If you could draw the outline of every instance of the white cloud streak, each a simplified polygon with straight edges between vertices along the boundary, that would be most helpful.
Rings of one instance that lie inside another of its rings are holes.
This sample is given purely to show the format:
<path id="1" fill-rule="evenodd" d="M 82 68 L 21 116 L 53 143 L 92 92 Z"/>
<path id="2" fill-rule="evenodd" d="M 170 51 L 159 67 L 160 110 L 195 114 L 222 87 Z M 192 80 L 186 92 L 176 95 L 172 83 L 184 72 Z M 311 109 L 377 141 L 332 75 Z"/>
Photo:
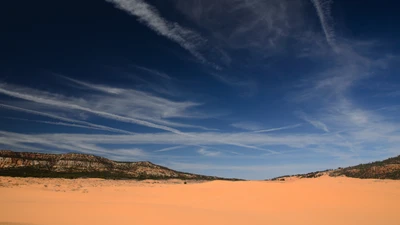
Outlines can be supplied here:
<path id="1" fill-rule="evenodd" d="M 311 0 L 311 1 L 314 6 L 318 16 L 328 44 L 335 50 L 336 50 L 335 41 L 335 35 L 333 26 L 331 20 L 332 20 L 331 15 L 330 4 L 332 4 L 332 0 Z"/>
<path id="2" fill-rule="evenodd" d="M 150 156 L 147 152 L 142 149 L 138 148 L 125 148 L 123 149 L 115 149 L 111 151 L 106 151 L 109 153 L 116 154 L 114 155 L 119 155 L 127 157 L 138 157 L 142 158 L 146 157 L 150 157 Z"/>
<path id="3" fill-rule="evenodd" d="M 192 102 L 179 102 L 171 101 L 167 99 L 155 96 L 146 92 L 129 89 L 118 88 L 84 82 L 82 81 L 59 75 L 60 76 L 74 83 L 89 89 L 102 92 L 110 95 L 94 97 L 88 102 L 97 102 L 93 105 L 88 105 L 89 108 L 96 108 L 101 111 L 106 111 L 128 117 L 150 121 L 157 124 L 161 124 L 166 126 L 173 127 L 194 128 L 206 130 L 216 130 L 214 129 L 201 126 L 193 125 L 169 121 L 163 118 L 207 118 L 209 115 L 193 112 L 185 112 L 189 109 L 201 105 L 200 103 Z M 108 107 L 113 104 L 113 107 Z"/>
<path id="4" fill-rule="evenodd" d="M 65 133 L 51 134 L 23 134 L 4 131 L 0 131 L 1 142 L 3 145 L 14 146 L 18 144 L 27 145 L 34 144 L 35 146 L 40 145 L 50 151 L 64 149 L 82 151 L 88 153 L 93 153 L 112 154 L 114 149 L 98 147 L 111 144 L 114 145 L 132 146 L 141 145 L 179 145 L 162 149 L 161 152 L 178 149 L 182 146 L 215 146 L 222 151 L 229 151 L 229 145 L 242 146 L 241 152 L 247 148 L 246 153 L 250 150 L 249 145 L 265 146 L 272 149 L 276 146 L 284 146 L 285 149 L 296 149 L 296 151 L 287 151 L 275 150 L 267 157 L 275 157 L 281 154 L 301 154 L 314 153 L 320 155 L 326 155 L 334 157 L 345 158 L 354 157 L 360 155 L 394 155 L 394 147 L 400 145 L 399 130 L 397 125 L 384 124 L 378 121 L 375 122 L 369 121 L 368 124 L 343 131 L 339 133 L 335 132 L 331 132 L 323 134 L 284 134 L 286 133 L 272 135 L 266 134 L 249 132 L 241 133 L 230 133 L 210 132 L 190 133 L 186 136 L 168 132 L 158 133 L 145 133 L 130 135 L 80 134 L 69 134 Z M 198 153 L 207 154 L 207 150 Z"/>
<path id="5" fill-rule="evenodd" d="M 170 151 L 183 148 L 188 146 L 184 145 L 178 145 L 180 146 L 176 146 L 164 148 L 154 151 L 157 152 L 163 152 Z"/>
<path id="6" fill-rule="evenodd" d="M 189 133 L 189 136 L 184 136 L 172 133 L 152 133 L 129 135 L 118 135 L 84 134 L 40 134 L 28 135 L 2 131 L 0 131 L 4 135 L 15 138 L 15 140 L 34 143 L 39 140 L 43 140 L 39 142 L 42 142 L 71 144 L 78 143 L 103 144 L 142 144 L 165 145 L 179 144 L 180 145 L 226 145 L 229 143 L 233 143 L 239 146 L 246 146 L 250 144 L 263 145 L 280 145 L 282 144 L 290 147 L 303 148 L 309 145 L 330 143 L 332 141 L 338 141 L 338 137 L 334 136 L 308 135 L 277 135 L 273 136 L 269 135 L 252 133 L 217 133 L 213 132 Z"/>
<path id="7" fill-rule="evenodd" d="M 329 130 L 327 126 L 323 122 L 313 119 L 308 116 L 303 112 L 295 112 L 295 114 L 305 121 L 307 122 L 316 128 L 322 130 L 326 132 L 329 132 Z"/>
<path id="8" fill-rule="evenodd" d="M 154 31 L 163 36 L 175 42 L 188 51 L 199 60 L 204 63 L 208 62 L 198 51 L 199 46 L 204 45 L 206 41 L 203 37 L 194 31 L 183 27 L 176 23 L 171 22 L 162 17 L 156 8 L 148 4 L 144 1 L 140 0 L 105 0 L 114 4 L 118 8 L 138 18 L 139 21 Z"/>
<path id="9" fill-rule="evenodd" d="M 282 130 L 284 130 L 296 128 L 302 125 L 303 124 L 297 124 L 286 126 L 274 128 L 264 129 L 262 127 L 259 123 L 252 122 L 248 122 L 248 121 L 246 122 L 240 122 L 231 124 L 231 126 L 242 129 L 251 131 L 255 133 L 264 133 Z"/>
<path id="10" fill-rule="evenodd" d="M 234 127 L 246 130 L 250 130 L 252 131 L 257 130 L 261 130 L 262 128 L 262 127 L 259 123 L 247 121 L 243 121 L 243 122 L 232 123 L 231 126 Z"/>
<path id="11" fill-rule="evenodd" d="M 145 106 L 149 105 L 154 108 L 165 108 L 167 114 L 175 115 L 175 114 L 184 108 L 198 104 L 190 102 L 186 103 L 173 102 L 141 92 L 133 90 L 117 89 L 119 93 L 116 98 L 112 98 L 107 100 L 107 96 L 102 96 L 95 100 L 91 99 L 91 100 L 68 98 L 58 95 L 20 87 L 0 83 L 0 93 L 13 97 L 46 105 L 57 108 L 59 110 L 75 110 L 90 113 L 108 119 L 145 126 L 171 132 L 188 138 L 190 134 L 183 132 L 171 127 L 157 124 L 140 119 L 129 117 L 129 114 L 121 115 L 115 114 L 122 111 L 126 113 L 126 105 L 132 104 L 132 99 L 137 100 L 136 104 Z M 217 140 L 219 143 L 243 147 L 256 150 L 272 152 L 255 146 L 242 144 L 232 140 Z M 83 85 L 97 90 L 97 85 L 85 83 Z M 108 92 L 109 88 L 104 86 L 100 89 Z M 118 109 L 118 105 L 122 104 L 124 110 Z M 133 93 L 136 98 L 134 98 L 128 93 Z M 27 112 L 35 113 L 29 110 L 23 110 Z M 118 110 L 109 112 L 105 110 Z M 81 124 L 90 125 L 86 123 L 81 122 Z M 43 113 L 36 113 L 37 114 L 46 115 Z M 171 108 L 168 108 L 168 103 Z M 101 107 L 98 106 L 102 103 Z"/>
<path id="12" fill-rule="evenodd" d="M 118 88 L 113 88 L 101 85 L 98 85 L 85 82 L 78 80 L 65 76 L 57 74 L 57 76 L 72 82 L 79 85 L 90 89 L 99 91 L 110 94 L 120 94 L 125 90 Z"/>
<path id="13" fill-rule="evenodd" d="M 302 13 L 302 1 L 278 0 L 270 0 L 266 1 L 262 0 L 202 0 L 198 1 L 174 0 L 179 10 L 185 15 L 199 26 L 210 32 L 213 39 L 222 46 L 232 49 L 250 49 L 258 51 L 262 50 L 264 55 L 281 47 L 280 44 L 283 44 L 283 40 L 300 27 L 303 20 Z"/>
<path id="14" fill-rule="evenodd" d="M 222 152 L 214 151 L 210 151 L 203 148 L 199 148 L 201 149 L 197 150 L 197 154 L 198 153 L 204 156 L 211 157 L 215 157 L 220 155 L 221 153 Z"/>
<path id="15" fill-rule="evenodd" d="M 133 66 L 133 67 L 146 72 L 150 74 L 170 80 L 171 78 L 168 74 L 152 69 L 147 68 L 145 67 L 134 65 L 130 65 L 132 66 Z"/>
<path id="16" fill-rule="evenodd" d="M 10 117 L 2 117 L 2 118 L 14 120 L 17 120 L 29 122 L 40 123 L 54 125 L 63 126 L 74 127 L 90 129 L 99 130 L 105 130 L 103 129 L 97 128 L 89 126 L 81 125 L 77 124 L 73 124 L 61 122 L 44 121 L 40 120 L 33 120 L 20 118 Z M 128 133 L 130 132 L 125 132 Z M 133 134 L 132 132 L 131 134 Z"/>
<path id="17" fill-rule="evenodd" d="M 159 125 L 149 122 L 133 118 L 126 117 L 106 112 L 95 110 L 85 107 L 73 103 L 63 102 L 48 98 L 45 96 L 36 96 L 32 94 L 26 94 L 13 91 L 7 85 L 1 84 L 0 87 L 0 93 L 13 97 L 35 102 L 38 103 L 64 108 L 75 110 L 78 110 L 90 113 L 106 118 L 116 120 L 123 122 L 132 123 L 153 128 L 164 130 L 183 135 L 185 135 L 184 133 L 176 129 L 161 125 Z"/>
<path id="18" fill-rule="evenodd" d="M 75 123 L 83 125 L 87 128 L 92 128 L 92 129 L 108 131 L 113 132 L 129 134 L 133 134 L 133 132 L 131 132 L 119 129 L 101 125 L 91 123 L 74 119 L 59 116 L 48 113 L 41 112 L 33 110 L 27 109 L 22 108 L 14 106 L 4 104 L 0 104 L 0 107 L 12 110 L 19 111 L 26 113 L 33 114 L 50 118 L 68 122 Z"/>
<path id="19" fill-rule="evenodd" d="M 296 128 L 301 126 L 303 124 L 297 124 L 293 125 L 281 127 L 268 129 L 265 129 L 253 131 L 255 133 L 260 133 L 271 132 L 275 131 L 284 130 Z"/>

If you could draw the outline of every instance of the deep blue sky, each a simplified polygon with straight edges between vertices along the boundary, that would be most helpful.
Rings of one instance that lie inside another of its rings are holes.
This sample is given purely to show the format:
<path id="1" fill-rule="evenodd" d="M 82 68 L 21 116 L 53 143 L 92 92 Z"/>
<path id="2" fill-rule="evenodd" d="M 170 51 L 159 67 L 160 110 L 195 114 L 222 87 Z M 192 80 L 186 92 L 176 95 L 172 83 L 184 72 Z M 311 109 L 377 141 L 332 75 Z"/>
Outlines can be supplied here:
<path id="1" fill-rule="evenodd" d="M 5 1 L 0 8 L 0 147 L 17 151 L 62 152 L 82 152 L 125 161 L 148 160 L 174 169 L 205 174 L 252 179 L 261 179 L 282 175 L 332 168 L 383 159 L 400 154 L 400 100 L 399 54 L 400 48 L 400 15 L 396 12 L 400 5 L 395 1 L 253 0 L 115 0 L 57 1 L 43 0 L 39 1 Z"/>

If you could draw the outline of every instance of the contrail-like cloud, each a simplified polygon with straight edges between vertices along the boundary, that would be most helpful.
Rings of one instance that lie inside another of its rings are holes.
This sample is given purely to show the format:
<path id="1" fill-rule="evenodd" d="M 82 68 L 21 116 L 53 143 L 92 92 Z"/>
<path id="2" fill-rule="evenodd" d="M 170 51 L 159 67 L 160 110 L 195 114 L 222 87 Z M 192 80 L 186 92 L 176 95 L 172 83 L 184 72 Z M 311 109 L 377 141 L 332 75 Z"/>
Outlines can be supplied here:
<path id="1" fill-rule="evenodd" d="M 120 94 L 125 91 L 124 90 L 119 88 L 113 88 L 101 85 L 98 85 L 85 82 L 78 80 L 65 76 L 57 74 L 57 76 L 62 78 L 79 85 L 90 89 L 95 90 L 106 93 L 111 94 Z"/>
<path id="2" fill-rule="evenodd" d="M 300 118 L 307 122 L 316 128 L 322 130 L 326 132 L 330 132 L 327 126 L 327 125 L 322 122 L 315 119 L 309 118 L 304 112 L 298 111 L 294 113 Z"/>
<path id="3" fill-rule="evenodd" d="M 335 35 L 333 26 L 332 21 L 330 6 L 333 2 L 330 0 L 311 0 L 311 1 L 315 8 L 318 16 L 328 44 L 329 44 L 334 50 L 336 46 L 335 43 Z"/>
<path id="4" fill-rule="evenodd" d="M 171 78 L 168 74 L 152 69 L 150 69 L 145 67 L 134 65 L 130 65 L 135 68 L 146 72 L 153 75 L 161 77 L 165 79 L 166 79 L 170 80 Z"/>
<path id="5" fill-rule="evenodd" d="M 129 117 L 122 116 L 107 112 L 96 110 L 86 107 L 79 105 L 69 101 L 65 102 L 58 98 L 51 98 L 45 94 L 35 94 L 39 92 L 33 90 L 27 89 L 20 89 L 16 87 L 12 88 L 5 84 L 0 84 L 0 93 L 16 98 L 22 99 L 38 103 L 57 107 L 67 109 L 84 111 L 101 117 L 118 121 L 140 125 L 153 128 L 171 132 L 177 134 L 181 135 L 188 138 L 193 138 L 192 134 L 185 133 L 173 128 L 166 126 L 157 124 L 142 120 Z M 236 142 L 220 139 L 218 142 L 226 144 L 258 150 L 271 152 L 270 150 L 266 150 L 255 146 L 241 144 Z M 21 91 L 20 92 L 13 91 L 13 89 L 17 89 Z M 20 93 L 22 91 L 28 93 Z"/>
<path id="6" fill-rule="evenodd" d="M 252 132 L 257 133 L 271 132 L 276 131 L 283 130 L 295 128 L 301 126 L 301 124 L 297 124 L 293 125 L 281 127 L 268 129 L 259 130 L 255 131 Z"/>
<path id="7" fill-rule="evenodd" d="M 171 22 L 162 17 L 156 8 L 148 4 L 142 0 L 106 0 L 106 1 L 114 4 L 118 8 L 138 18 L 139 21 L 157 33 L 177 43 L 182 47 L 188 51 L 195 57 L 203 63 L 206 63 L 207 61 L 198 51 L 198 47 L 204 44 L 207 41 L 197 33 L 189 29 L 183 27 L 176 23 Z"/>
<path id="8" fill-rule="evenodd" d="M 120 101 L 127 100 L 131 101 L 131 99 L 139 98 L 141 99 L 140 104 L 135 107 L 138 108 L 140 107 L 145 108 L 151 112 L 160 111 L 160 110 L 164 112 L 169 110 L 172 108 L 182 108 L 179 110 L 183 111 L 185 108 L 192 107 L 198 105 L 198 103 L 191 102 L 183 103 L 176 102 L 163 98 L 159 97 L 140 91 L 128 89 L 118 88 L 97 84 L 94 84 L 78 80 L 62 75 L 56 74 L 57 76 L 67 80 L 84 88 L 105 93 L 108 95 L 112 95 L 116 97 L 115 102 Z M 176 127 L 197 128 L 205 130 L 217 130 L 200 126 L 185 124 L 174 122 L 169 121 L 162 119 L 158 116 L 154 117 L 140 115 L 136 118 L 140 119 L 171 127 Z M 176 117 L 187 116 L 182 114 L 180 115 Z M 130 111 L 129 107 L 125 111 Z"/>
<path id="9" fill-rule="evenodd" d="M 106 144 L 131 145 L 148 145 L 195 146 L 209 148 L 209 146 L 223 146 L 229 143 L 244 146 L 252 144 L 260 146 L 272 146 L 281 145 L 298 149 L 306 149 L 318 146 L 318 149 L 325 147 L 333 143 L 339 148 L 346 147 L 347 143 L 343 143 L 343 138 L 333 134 L 322 135 L 318 134 L 290 134 L 270 135 L 259 133 L 230 133 L 198 132 L 192 133 L 187 137 L 169 132 L 143 133 L 138 133 L 134 135 L 96 134 L 68 133 L 53 133 L 31 134 L 25 134 L 2 131 L 0 129 L 0 138 L 2 134 L 10 141 L 18 143 L 48 143 L 59 148 L 64 144 L 66 149 L 74 149 L 70 146 L 81 144 L 99 146 Z M 364 140 L 366 137 L 360 137 Z M 277 153 L 272 151 L 268 153 Z"/>
<path id="10" fill-rule="evenodd" d="M 205 149 L 205 148 L 201 148 L 196 152 L 204 156 L 213 157 L 219 156 L 222 153 L 217 151 L 211 151 Z"/>
<path id="11" fill-rule="evenodd" d="M 163 130 L 172 132 L 178 134 L 186 135 L 186 134 L 176 129 L 169 127 L 152 123 L 147 121 L 121 116 L 114 114 L 106 112 L 95 110 L 85 107 L 73 103 L 69 103 L 46 98 L 42 96 L 36 96 L 33 94 L 27 94 L 16 92 L 11 90 L 7 90 L 4 85 L 0 85 L 0 93 L 2 93 L 9 96 L 26 100 L 38 103 L 55 106 L 57 107 L 70 109 L 83 111 L 94 114 L 98 116 L 123 122 L 131 123 L 149 127 Z"/>
<path id="12" fill-rule="evenodd" d="M 105 130 L 105 129 L 89 126 L 77 124 L 61 122 L 46 121 L 38 120 L 33 120 L 21 118 L 9 117 L 2 117 L 2 118 L 14 120 L 17 120 L 31 122 L 47 124 L 62 126 L 74 127 L 90 129 L 99 130 Z M 130 132 L 129 132 L 125 132 L 127 133 L 134 134 Z"/>
<path id="13" fill-rule="evenodd" d="M 133 134 L 135 133 L 119 129 L 101 125 L 95 124 L 89 122 L 72 119 L 51 114 L 28 109 L 18 107 L 4 104 L 0 104 L 0 107 L 6 108 L 12 110 L 19 111 L 23 112 L 37 115 L 51 118 L 67 122 L 76 123 L 74 124 L 70 124 L 67 126 L 79 126 L 76 124 L 80 124 L 86 128 L 89 128 L 98 130 L 109 131 L 119 133 L 129 134 Z M 59 122 L 58 125 L 62 125 Z"/>
<path id="14" fill-rule="evenodd" d="M 180 145 L 178 146 L 169 147 L 157 150 L 154 152 L 164 152 L 173 150 L 180 149 L 188 146 L 184 145 Z"/>

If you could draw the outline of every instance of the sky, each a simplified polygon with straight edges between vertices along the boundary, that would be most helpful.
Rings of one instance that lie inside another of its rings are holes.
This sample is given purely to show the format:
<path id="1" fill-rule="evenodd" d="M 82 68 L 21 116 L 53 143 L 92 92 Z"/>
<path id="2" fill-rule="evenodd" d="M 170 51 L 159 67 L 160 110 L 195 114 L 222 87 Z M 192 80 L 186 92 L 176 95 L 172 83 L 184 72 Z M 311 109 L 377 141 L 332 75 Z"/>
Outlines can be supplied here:
<path id="1" fill-rule="evenodd" d="M 42 0 L 38 1 L 3 1 L 0 8 L 0 149 L 54 153 L 76 152 L 97 155 L 120 161 L 148 161 L 178 170 L 209 175 L 250 179 L 264 179 L 287 174 L 295 174 L 340 167 L 380 160 L 400 154 L 400 66 L 400 17 L 397 1 L 295 0 L 114 0 L 59 1 Z"/>

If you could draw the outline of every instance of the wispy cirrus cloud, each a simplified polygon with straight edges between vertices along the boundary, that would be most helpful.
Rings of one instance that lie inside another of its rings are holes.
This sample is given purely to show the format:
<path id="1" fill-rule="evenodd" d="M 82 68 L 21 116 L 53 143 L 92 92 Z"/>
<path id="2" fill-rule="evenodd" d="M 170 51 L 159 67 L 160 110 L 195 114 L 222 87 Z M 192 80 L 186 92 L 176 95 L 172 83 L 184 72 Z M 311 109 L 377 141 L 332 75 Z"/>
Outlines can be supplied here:
<path id="1" fill-rule="evenodd" d="M 237 88 L 242 90 L 241 94 L 245 96 L 253 96 L 257 91 L 257 84 L 253 81 L 249 79 L 245 78 L 240 78 L 232 76 L 226 75 L 220 73 L 216 73 L 212 72 L 213 73 L 210 73 L 213 77 L 222 83 L 232 87 Z"/>
<path id="2" fill-rule="evenodd" d="M 121 148 L 123 149 L 118 148 L 110 151 L 109 150 L 106 152 L 111 153 L 115 155 L 118 155 L 126 157 L 132 157 L 141 158 L 145 158 L 150 156 L 147 152 L 142 149 L 138 148 Z"/>
<path id="3" fill-rule="evenodd" d="M 205 148 L 201 148 L 197 150 L 197 154 L 198 153 L 204 156 L 211 157 L 215 157 L 220 155 L 222 153 L 218 151 L 211 151 L 205 149 Z"/>
<path id="4" fill-rule="evenodd" d="M 188 51 L 195 57 L 202 62 L 206 63 L 207 61 L 203 55 L 199 51 L 200 46 L 204 45 L 207 40 L 205 39 L 199 34 L 191 29 L 180 26 L 178 23 L 171 22 L 161 16 L 158 10 L 154 7 L 144 1 L 140 0 L 105 0 L 114 4 L 118 8 L 125 11 L 130 14 L 136 17 L 142 23 L 157 33 L 175 42 Z"/>
<path id="5" fill-rule="evenodd" d="M 191 135 L 186 132 L 183 132 L 168 125 L 206 130 L 214 130 L 200 126 L 182 124 L 162 119 L 164 117 L 176 117 L 185 118 L 185 114 L 184 110 L 188 107 L 198 105 L 197 103 L 189 102 L 178 102 L 172 101 L 143 92 L 129 89 L 110 88 L 106 86 L 93 84 L 76 80 L 75 84 L 80 84 L 86 87 L 106 93 L 101 95 L 94 95 L 83 96 L 79 98 L 69 97 L 61 95 L 18 86 L 0 83 L 0 93 L 16 98 L 28 101 L 60 111 L 64 111 L 81 113 L 82 112 L 89 113 L 102 118 L 127 123 L 153 128 L 178 134 L 187 137 Z M 222 144 L 232 145 L 256 150 L 272 152 L 271 150 L 267 150 L 255 146 L 242 144 L 231 140 L 220 139 L 216 141 Z M 61 117 L 53 116 L 47 113 L 35 112 L 31 110 L 20 109 L 8 107 L 10 109 L 22 111 L 54 118 L 62 119 Z M 162 116 L 157 114 L 153 117 L 150 116 L 158 109 Z M 79 123 L 81 124 L 96 127 L 96 125 L 84 122 Z M 187 118 L 197 118 L 195 117 L 187 116 Z M 114 131 L 123 131 L 118 129 L 114 129 Z M 78 120 L 69 120 L 68 122 L 76 121 Z M 106 128 L 97 126 L 97 128 Z M 112 130 L 112 128 L 105 129 Z M 74 79 L 70 80 L 74 82 Z"/>
<path id="6" fill-rule="evenodd" d="M 99 85 L 86 82 L 71 78 L 63 75 L 57 74 L 57 76 L 67 80 L 71 82 L 81 86 L 92 90 L 96 90 L 102 92 L 110 94 L 120 94 L 125 91 L 124 90 L 119 88 L 115 88 L 109 87 L 103 85 Z"/>
<path id="7" fill-rule="evenodd" d="M 214 40 L 218 45 L 231 49 L 243 49 L 264 50 L 268 49 L 270 53 L 276 49 L 282 49 L 285 39 L 296 36 L 296 34 L 302 26 L 304 20 L 303 15 L 303 6 L 301 1 L 275 0 L 264 1 L 260 0 L 249 0 L 245 1 L 237 0 L 223 0 L 217 1 L 209 0 L 205 0 L 190 2 L 183 0 L 172 1 L 176 4 L 178 10 L 199 26 L 207 30 L 210 34 L 210 39 Z M 263 52 L 268 55 L 268 50 Z"/>
<path id="8" fill-rule="evenodd" d="M 267 129 L 254 130 L 253 132 L 256 133 L 260 133 L 271 132 L 275 131 L 284 130 L 296 128 L 301 126 L 303 124 L 296 124 L 292 125 L 280 127 Z"/>
<path id="9" fill-rule="evenodd" d="M 42 104 L 48 105 L 65 109 L 76 110 L 94 114 L 98 116 L 123 122 L 131 123 L 149 127 L 168 131 L 185 135 L 181 131 L 167 126 L 157 124 L 143 120 L 119 115 L 112 113 L 104 111 L 93 109 L 86 106 L 82 106 L 79 100 L 62 97 L 61 99 L 54 98 L 55 95 L 49 94 L 45 92 L 41 92 L 27 88 L 13 87 L 9 85 L 4 84 L 0 84 L 0 93 L 13 97 Z M 20 92 L 14 91 L 16 89 L 20 90 Z"/>
<path id="10" fill-rule="evenodd" d="M 20 139 L 21 142 L 26 141 L 32 138 L 32 142 L 38 139 L 63 143 L 80 143 L 103 144 L 143 144 L 168 145 L 172 144 L 189 145 L 225 145 L 228 143 L 236 143 L 236 146 L 243 146 L 243 149 L 247 149 L 244 146 L 252 144 L 261 145 L 272 145 L 283 144 L 287 146 L 303 148 L 308 145 L 318 144 L 319 141 L 321 144 L 329 142 L 333 139 L 337 142 L 337 137 L 310 135 L 283 135 L 273 136 L 260 134 L 242 133 L 216 133 L 212 132 L 192 133 L 188 136 L 177 135 L 172 133 L 153 133 L 129 135 L 96 135 L 74 134 L 48 134 L 26 135 L 7 132 L 3 132 L 5 135 L 19 137 L 25 137 Z"/>
<path id="11" fill-rule="evenodd" d="M 231 126 L 242 129 L 246 130 L 250 130 L 252 131 L 257 130 L 261 130 L 263 128 L 259 123 L 248 121 L 241 121 L 243 122 L 232 123 Z"/>
<path id="12" fill-rule="evenodd" d="M 4 104 L 0 104 L 0 108 L 4 108 L 8 109 L 22 112 L 41 116 L 72 123 L 67 125 L 70 125 L 75 126 L 75 125 L 79 124 L 85 127 L 86 128 L 90 128 L 94 129 L 107 131 L 121 133 L 132 134 L 132 132 L 127 131 L 119 129 L 101 125 L 96 124 L 88 122 L 60 116 L 49 113 L 32 110 L 18 107 Z"/>
<path id="13" fill-rule="evenodd" d="M 36 120 L 27 119 L 12 117 L 1 117 L 3 118 L 13 120 L 18 120 L 28 122 L 40 123 L 45 124 L 55 125 L 60 126 L 73 127 L 90 129 L 95 130 L 104 130 L 106 129 L 102 129 L 90 126 L 75 124 L 71 123 L 59 122 L 48 121 Z M 133 132 L 128 132 L 129 131 L 125 132 L 121 132 L 124 133 L 133 134 Z"/>
<path id="14" fill-rule="evenodd" d="M 175 118 L 191 118 L 195 119 L 206 118 L 213 115 L 207 115 L 192 109 L 203 104 L 191 101 L 177 102 L 147 92 L 131 89 L 126 89 L 113 87 L 85 82 L 64 76 L 61 76 L 68 80 L 91 90 L 94 90 L 106 93 L 112 95 L 99 95 L 89 96 L 89 102 L 96 102 L 96 104 L 87 106 L 103 111 L 107 111 L 116 114 L 139 119 L 171 127 L 193 128 L 207 130 L 216 130 L 211 128 L 207 128 L 202 126 L 174 122 L 166 119 Z M 108 107 L 113 104 L 112 108 Z"/>
<path id="15" fill-rule="evenodd" d="M 336 50 L 335 41 L 335 34 L 332 21 L 330 5 L 333 3 L 332 0 L 311 0 L 311 1 L 314 6 L 318 16 L 327 41 L 330 46 L 335 50 Z"/>
<path id="16" fill-rule="evenodd" d="M 294 113 L 300 118 L 307 122 L 316 128 L 322 130 L 326 132 L 329 132 L 327 125 L 320 121 L 313 118 L 311 118 L 303 112 L 302 111 L 298 111 Z"/>
<path id="17" fill-rule="evenodd" d="M 372 138 L 374 132 L 376 138 L 390 135 L 393 131 L 393 127 L 385 120 L 385 116 L 373 113 L 371 108 L 367 108 L 357 105 L 354 96 L 355 91 L 361 88 L 360 83 L 368 84 L 368 80 L 376 77 L 387 68 L 394 57 L 383 54 L 376 54 L 379 43 L 375 41 L 371 41 L 348 39 L 341 37 L 336 39 L 330 8 L 332 1 L 326 0 L 311 0 L 317 12 L 325 35 L 326 42 L 331 46 L 331 50 L 325 50 L 321 57 L 328 62 L 311 76 L 303 80 L 300 85 L 300 91 L 295 93 L 291 100 L 300 105 L 305 104 L 312 105 L 314 113 L 308 114 L 300 111 L 294 114 L 316 128 L 328 132 L 338 132 L 337 135 L 347 135 L 350 133 L 358 138 L 361 133 Z M 348 139 L 349 149 L 364 149 L 349 139 Z"/>
<path id="18" fill-rule="evenodd" d="M 303 124 L 297 124 L 286 126 L 279 127 L 266 129 L 258 123 L 246 121 L 242 122 L 232 123 L 231 126 L 242 129 L 251 131 L 255 133 L 264 133 L 282 130 L 284 130 L 296 128 L 301 126 Z"/>
<path id="19" fill-rule="evenodd" d="M 178 146 L 174 146 L 160 149 L 155 151 L 156 152 L 163 152 L 175 150 L 185 148 L 183 147 L 188 147 L 185 145 L 180 145 Z"/>
<path id="20" fill-rule="evenodd" d="M 153 75 L 166 79 L 170 80 L 172 78 L 169 75 L 163 72 L 161 72 L 157 70 L 148 68 L 142 66 L 134 65 L 130 65 L 133 67 L 142 71 L 144 71 L 152 75 Z"/>
<path id="21" fill-rule="evenodd" d="M 376 122 L 360 127 L 358 127 L 341 132 L 341 134 L 331 132 L 324 135 L 314 133 L 292 134 L 277 134 L 273 135 L 257 133 L 229 133 L 211 132 L 191 133 L 187 136 L 184 136 L 170 132 L 156 133 L 141 133 L 130 135 L 81 134 L 65 133 L 51 134 L 47 133 L 41 134 L 26 134 L 0 131 L 2 145 L 12 146 L 18 144 L 29 145 L 29 144 L 45 146 L 49 151 L 53 149 L 80 150 L 93 154 L 99 153 L 112 153 L 113 149 L 118 149 L 118 147 L 112 148 L 103 148 L 102 145 L 119 145 L 123 146 L 148 145 L 217 146 L 217 149 L 229 149 L 228 145 L 233 144 L 239 148 L 241 152 L 251 152 L 256 153 L 260 150 L 255 151 L 245 146 L 252 145 L 264 146 L 273 149 L 277 146 L 284 146 L 288 149 L 297 149 L 293 152 L 287 152 L 290 154 L 305 154 L 308 152 L 323 155 L 339 157 L 355 157 L 359 155 L 358 151 L 363 149 L 363 155 L 374 154 L 388 154 L 385 149 L 390 150 L 390 154 L 393 154 L 393 147 L 400 144 L 399 131 L 398 126 L 380 122 L 380 124 Z M 275 150 L 273 155 L 286 154 L 287 151 Z M 172 150 L 172 148 L 164 148 L 165 151 Z M 211 151 L 207 149 L 201 153 L 207 154 L 207 151 Z M 154 152 L 154 154 L 163 152 Z"/>

